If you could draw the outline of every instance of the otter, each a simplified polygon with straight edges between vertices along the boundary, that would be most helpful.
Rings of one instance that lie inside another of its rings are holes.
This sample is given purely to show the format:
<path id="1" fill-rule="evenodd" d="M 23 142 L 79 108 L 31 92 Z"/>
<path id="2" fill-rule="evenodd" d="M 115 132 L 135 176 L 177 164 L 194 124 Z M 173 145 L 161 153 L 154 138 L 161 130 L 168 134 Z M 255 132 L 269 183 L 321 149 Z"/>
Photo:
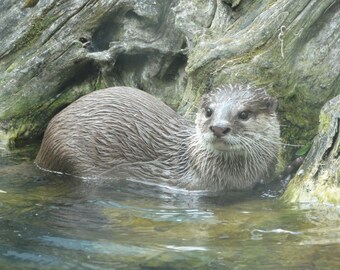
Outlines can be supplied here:
<path id="1" fill-rule="evenodd" d="M 36 158 L 36 163 L 41 169 L 90 179 L 111 178 L 137 180 L 169 185 L 190 190 L 220 191 L 225 190 L 245 190 L 253 188 L 256 183 L 270 179 L 276 165 L 280 142 L 280 129 L 276 114 L 276 99 L 268 95 L 264 89 L 241 85 L 227 85 L 213 90 L 201 97 L 200 107 L 197 113 L 195 124 L 181 116 L 157 98 L 141 90 L 128 87 L 114 87 L 95 91 L 80 98 L 52 118 L 45 132 L 40 149 Z"/>

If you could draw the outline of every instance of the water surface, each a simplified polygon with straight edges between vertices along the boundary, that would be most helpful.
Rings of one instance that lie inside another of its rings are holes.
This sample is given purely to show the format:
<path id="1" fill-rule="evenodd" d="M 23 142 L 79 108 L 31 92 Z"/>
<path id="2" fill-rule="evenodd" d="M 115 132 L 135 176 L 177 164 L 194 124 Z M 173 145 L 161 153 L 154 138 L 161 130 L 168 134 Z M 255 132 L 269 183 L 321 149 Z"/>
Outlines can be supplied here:
<path id="1" fill-rule="evenodd" d="M 33 145 L 10 152 L 0 147 L 0 269 L 340 269 L 340 220 L 339 210 L 331 206 L 312 207 L 305 205 L 285 205 L 275 198 L 264 198 L 256 194 L 227 194 L 223 196 L 213 196 L 158 188 L 130 182 L 107 183 L 88 183 L 67 177 L 50 174 L 38 170 L 32 162 L 38 148 Z"/>

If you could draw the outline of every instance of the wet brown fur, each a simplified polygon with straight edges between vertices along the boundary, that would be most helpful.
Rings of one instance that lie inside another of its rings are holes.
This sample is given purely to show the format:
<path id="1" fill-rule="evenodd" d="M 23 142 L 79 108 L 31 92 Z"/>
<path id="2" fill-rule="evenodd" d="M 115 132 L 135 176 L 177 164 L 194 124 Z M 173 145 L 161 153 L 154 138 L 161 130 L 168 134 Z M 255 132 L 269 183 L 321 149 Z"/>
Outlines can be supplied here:
<path id="1" fill-rule="evenodd" d="M 267 95 L 264 90 L 238 85 L 229 85 L 212 91 L 202 97 L 201 107 L 197 115 L 196 126 L 179 115 L 158 99 L 140 90 L 126 87 L 116 87 L 96 91 L 77 100 L 62 111 L 51 120 L 46 130 L 36 162 L 39 167 L 47 170 L 89 178 L 127 178 L 167 184 L 188 189 L 221 190 L 240 190 L 252 188 L 254 184 L 270 176 L 275 166 L 279 147 L 279 127 L 275 112 L 276 101 Z M 227 119 L 232 127 L 232 132 L 221 139 L 226 149 L 214 149 L 214 137 L 208 127 L 214 120 L 217 125 L 220 117 Z M 255 116 L 247 127 L 237 120 L 231 121 L 239 108 L 253 111 Z M 204 115 L 208 106 L 213 106 L 216 114 L 208 118 Z"/>

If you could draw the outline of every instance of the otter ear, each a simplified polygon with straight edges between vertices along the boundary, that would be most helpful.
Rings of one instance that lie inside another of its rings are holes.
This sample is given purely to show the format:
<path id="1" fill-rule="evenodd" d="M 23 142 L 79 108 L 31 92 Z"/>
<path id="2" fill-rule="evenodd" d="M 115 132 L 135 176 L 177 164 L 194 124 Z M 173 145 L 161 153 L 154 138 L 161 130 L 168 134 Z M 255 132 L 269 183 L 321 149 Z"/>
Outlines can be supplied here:
<path id="1" fill-rule="evenodd" d="M 267 102 L 267 108 L 270 110 L 268 111 L 275 112 L 277 108 L 277 99 L 274 97 L 270 97 Z"/>

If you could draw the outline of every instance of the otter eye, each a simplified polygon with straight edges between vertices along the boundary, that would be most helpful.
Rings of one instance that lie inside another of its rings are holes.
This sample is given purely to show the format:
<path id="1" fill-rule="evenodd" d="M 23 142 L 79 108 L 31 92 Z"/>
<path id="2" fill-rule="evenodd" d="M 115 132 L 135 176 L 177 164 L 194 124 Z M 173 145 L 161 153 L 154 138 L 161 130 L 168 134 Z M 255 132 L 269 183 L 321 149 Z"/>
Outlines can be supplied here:
<path id="1" fill-rule="evenodd" d="M 244 111 L 240 112 L 238 116 L 240 118 L 238 119 L 244 120 L 248 120 L 249 118 L 250 113 L 247 111 Z"/>
<path id="2" fill-rule="evenodd" d="M 213 111 L 211 108 L 207 108 L 205 112 L 205 116 L 208 117 L 210 117 L 212 115 Z"/>

